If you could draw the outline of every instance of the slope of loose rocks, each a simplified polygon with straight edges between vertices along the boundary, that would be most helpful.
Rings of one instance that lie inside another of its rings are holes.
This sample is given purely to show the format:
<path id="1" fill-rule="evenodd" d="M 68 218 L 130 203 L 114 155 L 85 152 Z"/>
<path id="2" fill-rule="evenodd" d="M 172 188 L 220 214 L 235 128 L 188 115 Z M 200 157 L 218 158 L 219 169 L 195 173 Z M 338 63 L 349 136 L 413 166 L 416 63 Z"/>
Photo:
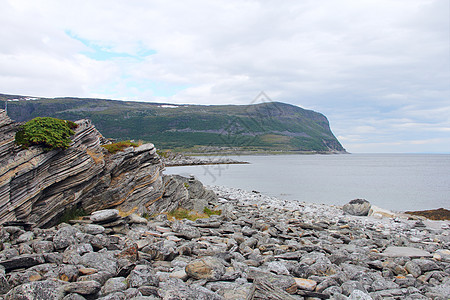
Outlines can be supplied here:
<path id="1" fill-rule="evenodd" d="M 168 220 L 165 214 L 147 220 L 133 214 L 123 219 L 115 209 L 93 213 L 89 219 L 46 229 L 23 229 L 26 224 L 0 227 L 1 250 L 0 255 L 0 299 L 14 299 L 26 293 L 47 295 L 48 299 L 136 299 L 304 299 L 309 297 L 319 299 L 448 299 L 450 284 L 450 263 L 448 223 L 442 222 L 431 228 L 421 221 L 396 218 L 355 217 L 344 214 L 341 208 L 316 204 L 284 202 L 277 199 L 239 190 L 213 187 L 219 197 L 216 208 L 222 210 L 222 215 L 194 221 L 184 220 Z"/>

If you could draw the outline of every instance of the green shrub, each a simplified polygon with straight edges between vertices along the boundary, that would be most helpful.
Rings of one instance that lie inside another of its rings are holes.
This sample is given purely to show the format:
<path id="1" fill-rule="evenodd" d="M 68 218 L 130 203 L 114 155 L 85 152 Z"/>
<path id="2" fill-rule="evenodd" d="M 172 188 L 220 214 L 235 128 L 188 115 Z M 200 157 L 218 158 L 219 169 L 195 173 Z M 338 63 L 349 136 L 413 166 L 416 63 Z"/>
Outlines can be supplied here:
<path id="1" fill-rule="evenodd" d="M 72 141 L 70 138 L 74 133 L 73 129 L 78 126 L 76 123 L 69 121 L 48 117 L 37 117 L 24 124 L 16 134 L 15 139 L 16 143 L 26 149 L 33 145 L 43 146 L 45 151 L 48 151 L 56 149 L 67 149 Z"/>
<path id="2" fill-rule="evenodd" d="M 117 142 L 112 144 L 102 145 L 103 148 L 107 149 L 109 153 L 113 154 L 123 150 L 129 147 L 136 147 L 140 146 L 136 143 L 129 141 L 120 141 L 122 142 Z"/>

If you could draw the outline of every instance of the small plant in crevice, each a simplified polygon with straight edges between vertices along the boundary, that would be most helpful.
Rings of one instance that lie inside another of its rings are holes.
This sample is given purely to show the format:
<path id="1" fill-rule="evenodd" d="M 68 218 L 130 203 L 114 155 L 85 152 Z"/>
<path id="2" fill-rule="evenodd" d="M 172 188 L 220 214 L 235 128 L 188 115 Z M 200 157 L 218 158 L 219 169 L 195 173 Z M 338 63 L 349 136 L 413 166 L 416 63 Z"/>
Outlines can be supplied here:
<path id="1" fill-rule="evenodd" d="M 101 146 L 106 149 L 109 153 L 114 154 L 120 151 L 124 151 L 126 148 L 133 147 L 138 147 L 139 145 L 139 143 L 137 143 L 129 141 L 122 141 L 118 142 L 104 145 Z"/>
<path id="2" fill-rule="evenodd" d="M 69 209 L 66 209 L 60 218 L 58 223 L 67 223 L 71 220 L 79 219 L 82 217 L 87 215 L 86 211 L 81 207 L 75 206 Z"/>

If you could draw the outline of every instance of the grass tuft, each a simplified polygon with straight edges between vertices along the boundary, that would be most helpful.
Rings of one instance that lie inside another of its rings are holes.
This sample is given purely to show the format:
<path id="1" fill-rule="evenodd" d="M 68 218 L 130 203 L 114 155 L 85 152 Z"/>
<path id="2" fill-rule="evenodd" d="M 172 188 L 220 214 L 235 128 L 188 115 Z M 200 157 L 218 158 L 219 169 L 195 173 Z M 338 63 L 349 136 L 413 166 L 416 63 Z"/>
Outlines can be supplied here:
<path id="1" fill-rule="evenodd" d="M 138 147 L 139 145 L 139 143 L 137 143 L 129 141 L 119 141 L 121 142 L 111 143 L 113 144 L 102 145 L 102 147 L 106 149 L 109 153 L 114 154 L 120 151 L 124 151 L 126 148 L 133 147 Z"/>

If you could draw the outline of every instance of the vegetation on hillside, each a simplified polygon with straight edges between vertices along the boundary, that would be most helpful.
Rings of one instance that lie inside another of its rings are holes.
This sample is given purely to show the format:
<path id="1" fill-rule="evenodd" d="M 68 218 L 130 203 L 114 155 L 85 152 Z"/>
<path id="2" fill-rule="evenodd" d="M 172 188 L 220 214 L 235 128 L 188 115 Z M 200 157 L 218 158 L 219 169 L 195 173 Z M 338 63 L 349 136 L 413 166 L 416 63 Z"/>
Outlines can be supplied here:
<path id="1" fill-rule="evenodd" d="M 16 134 L 15 139 L 16 143 L 24 148 L 27 148 L 33 145 L 43 146 L 45 151 L 48 151 L 56 149 L 67 149 L 72 141 L 70 138 L 74 133 L 73 129 L 74 129 L 78 126 L 75 122 L 48 117 L 37 117 L 25 123 Z"/>
<path id="2" fill-rule="evenodd" d="M 159 103 L 131 102 L 96 99 L 57 98 L 53 99 L 44 99 L 12 101 L 8 103 L 8 115 L 17 121 L 25 121 L 38 116 L 51 116 L 69 120 L 90 119 L 99 131 L 106 137 L 121 140 L 138 139 L 153 143 L 160 149 L 171 149 L 175 151 L 198 149 L 202 147 L 225 147 L 251 151 L 305 151 L 326 152 L 331 150 L 338 151 L 345 151 L 331 131 L 326 117 L 319 113 L 291 105 L 277 102 L 264 103 L 253 105 L 215 105 L 211 106 L 195 105 L 163 105 Z M 12 96 L 0 95 L 0 99 L 11 99 Z"/>

